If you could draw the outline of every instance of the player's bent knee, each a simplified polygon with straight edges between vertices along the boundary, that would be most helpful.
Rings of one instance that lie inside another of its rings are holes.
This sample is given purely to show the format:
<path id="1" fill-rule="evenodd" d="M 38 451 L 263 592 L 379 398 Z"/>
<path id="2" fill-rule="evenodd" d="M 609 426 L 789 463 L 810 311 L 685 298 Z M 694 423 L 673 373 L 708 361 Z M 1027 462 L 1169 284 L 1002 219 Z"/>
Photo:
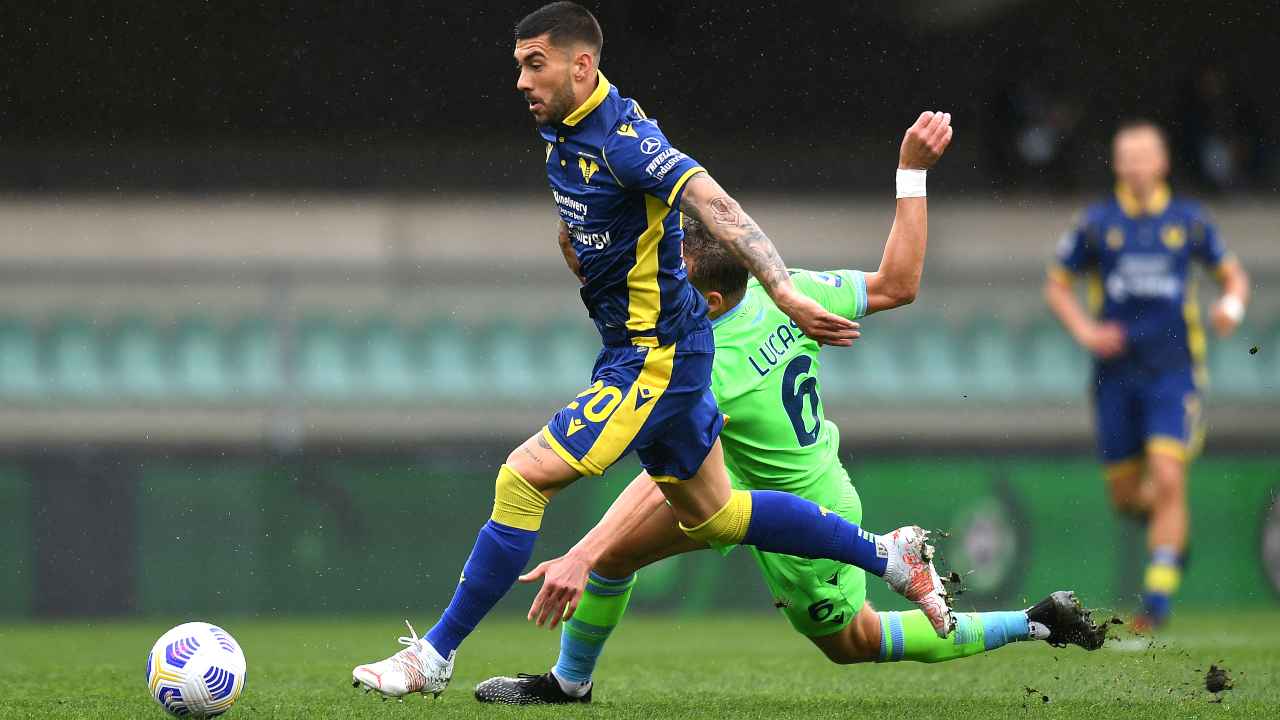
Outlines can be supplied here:
<path id="1" fill-rule="evenodd" d="M 1142 489 L 1142 476 L 1139 465 L 1123 472 L 1109 470 L 1107 474 L 1107 485 L 1112 505 L 1122 511 L 1136 512 L 1143 510 L 1144 501 Z"/>
<path id="2" fill-rule="evenodd" d="M 1154 492 L 1153 501 L 1158 504 L 1180 503 L 1185 501 L 1186 493 L 1186 479 L 1184 465 L 1172 459 L 1168 459 L 1164 462 L 1158 461 L 1151 463 L 1151 473 L 1150 478 Z"/>
<path id="3" fill-rule="evenodd" d="M 495 496 L 492 520 L 501 524 L 530 531 L 539 531 L 548 498 L 534 487 L 514 468 L 505 464 L 500 468 L 495 485 Z"/>
<path id="4" fill-rule="evenodd" d="M 880 631 L 878 615 L 867 604 L 842 630 L 832 634 L 811 639 L 830 661 L 836 664 L 845 665 L 876 661 L 879 657 L 880 645 Z"/>
<path id="5" fill-rule="evenodd" d="M 852 662 L 870 662 L 879 659 L 881 640 L 880 618 L 868 602 L 863 607 L 857 614 L 846 630 L 850 635 L 853 656 L 858 658 Z"/>
<path id="6" fill-rule="evenodd" d="M 683 532 L 693 539 L 713 545 L 732 545 L 740 543 L 745 536 L 750 521 L 752 508 L 751 494 L 745 491 L 733 490 L 727 503 L 709 518 L 700 524 L 693 527 L 686 526 L 682 523 L 680 527 Z"/>

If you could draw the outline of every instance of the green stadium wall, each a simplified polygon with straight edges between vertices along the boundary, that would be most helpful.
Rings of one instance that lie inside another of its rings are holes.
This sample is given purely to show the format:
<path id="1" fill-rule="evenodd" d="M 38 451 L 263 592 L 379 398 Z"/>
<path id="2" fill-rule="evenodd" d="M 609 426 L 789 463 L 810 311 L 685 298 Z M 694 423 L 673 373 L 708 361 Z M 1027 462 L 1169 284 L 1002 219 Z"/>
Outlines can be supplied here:
<path id="1" fill-rule="evenodd" d="M 483 462 L 401 451 L 276 455 L 178 451 L 158 460 L 154 453 L 101 453 L 69 463 L 19 457 L 0 461 L 0 615 L 12 617 L 137 614 L 206 617 L 287 613 L 394 613 L 430 618 L 446 603 L 478 527 L 487 519 L 492 496 L 491 453 L 480 453 Z M 866 526 L 879 531 L 914 522 L 951 533 L 939 542 L 942 564 L 965 575 L 960 608 L 1019 606 L 1053 589 L 1075 588 L 1091 603 L 1123 611 L 1133 606 L 1143 559 L 1141 528 L 1118 519 L 1109 509 L 1097 466 L 1087 459 L 1040 455 L 998 457 L 927 456 L 923 459 L 852 459 L 847 463 L 864 502 Z M 1262 538 L 1280 482 L 1280 466 L 1266 458 L 1214 456 L 1194 465 L 1191 486 L 1195 542 L 1180 601 L 1188 606 L 1244 608 L 1278 603 L 1263 560 Z M 736 551 L 727 559 L 703 551 L 643 570 L 633 603 L 646 610 L 692 613 L 771 608 L 773 604 L 747 552 Z M 587 530 L 637 469 L 626 463 L 602 479 L 587 479 L 551 504 L 536 560 L 559 554 Z M 533 590 L 518 587 L 500 608 L 513 613 L 524 608 Z M 902 605 L 874 581 L 868 596 L 885 608 Z"/>

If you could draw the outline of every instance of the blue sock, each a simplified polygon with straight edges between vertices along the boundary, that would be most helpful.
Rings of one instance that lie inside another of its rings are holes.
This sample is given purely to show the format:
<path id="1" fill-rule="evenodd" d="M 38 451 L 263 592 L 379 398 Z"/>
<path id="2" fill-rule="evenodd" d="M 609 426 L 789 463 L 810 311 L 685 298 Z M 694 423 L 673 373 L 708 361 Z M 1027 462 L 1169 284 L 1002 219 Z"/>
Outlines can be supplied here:
<path id="1" fill-rule="evenodd" d="M 439 621 L 426 635 L 427 642 L 445 659 L 455 650 L 499 600 L 505 595 L 530 559 L 538 532 L 509 527 L 490 519 L 480 530 L 472 552 L 464 567 L 461 579 L 450 604 Z"/>
<path id="2" fill-rule="evenodd" d="M 751 491 L 751 514 L 749 524 L 742 542 L 764 551 L 815 559 L 832 559 L 859 567 L 878 576 L 884 576 L 888 558 L 878 555 L 875 535 L 810 501 L 790 493 L 775 491 Z"/>
<path id="3" fill-rule="evenodd" d="M 982 625 L 985 650 L 989 651 L 1009 643 L 1029 639 L 1030 635 L 1029 621 L 1025 611 L 978 612 L 977 617 Z"/>

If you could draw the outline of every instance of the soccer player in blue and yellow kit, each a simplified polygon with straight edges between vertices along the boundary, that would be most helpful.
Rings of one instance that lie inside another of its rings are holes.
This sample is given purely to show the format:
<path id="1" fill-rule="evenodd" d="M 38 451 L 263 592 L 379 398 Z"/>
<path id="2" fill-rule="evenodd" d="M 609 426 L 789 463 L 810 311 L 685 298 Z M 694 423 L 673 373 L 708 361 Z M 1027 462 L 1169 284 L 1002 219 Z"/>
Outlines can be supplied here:
<path id="1" fill-rule="evenodd" d="M 1168 187 L 1169 155 L 1163 132 L 1151 122 L 1137 121 L 1121 126 L 1113 141 L 1113 167 L 1118 181 L 1114 196 L 1087 209 L 1076 226 L 1063 237 L 1044 289 L 1047 303 L 1075 340 L 1096 357 L 1093 394 L 1098 446 L 1113 504 L 1119 510 L 1148 520 L 1149 561 L 1144 577 L 1143 606 L 1135 624 L 1140 628 L 1156 627 L 1168 619 L 1171 597 L 1179 583 L 1186 550 L 1189 522 L 1186 491 L 1187 465 L 1202 444 L 1199 387 L 1204 379 L 1203 357 L 1205 344 L 1190 266 L 1195 260 L 1212 270 L 1224 289 L 1211 314 L 1216 333 L 1226 337 L 1240 324 L 1249 295 L 1248 279 L 1238 260 L 1227 253 L 1212 223 L 1198 203 L 1172 196 Z M 1089 275 L 1093 316 L 1085 313 L 1070 285 L 1075 275 Z"/>
<path id="2" fill-rule="evenodd" d="M 632 449 L 662 491 L 683 531 L 692 539 L 718 546 L 742 544 L 801 557 L 838 560 L 872 572 L 919 606 L 940 638 L 956 624 L 933 566 L 925 532 L 913 525 L 879 536 L 806 499 L 785 492 L 731 489 L 719 438 L 724 421 L 710 388 L 714 343 L 705 300 L 688 282 L 681 254 L 682 214 L 693 216 L 747 268 L 799 333 L 822 344 L 851 345 L 859 326 L 798 291 L 771 241 L 745 211 L 693 160 L 673 146 L 634 100 L 622 97 L 597 68 L 603 41 L 598 23 L 587 10 L 571 2 L 555 2 L 530 14 L 516 26 L 517 89 L 524 95 L 545 143 L 546 173 L 561 220 L 561 247 L 582 284 L 581 296 L 604 341 L 589 386 L 511 455 L 498 471 L 492 517 L 480 531 L 449 607 L 426 635 L 400 638 L 406 648 L 383 661 L 354 667 L 352 684 L 395 697 L 415 692 L 439 694 L 451 679 L 455 650 L 510 587 L 529 560 L 548 500 L 583 475 L 598 475 Z M 924 117 L 929 140 L 938 146 L 951 138 L 950 115 L 938 113 Z M 619 523 L 622 534 L 646 518 L 636 511 Z"/>

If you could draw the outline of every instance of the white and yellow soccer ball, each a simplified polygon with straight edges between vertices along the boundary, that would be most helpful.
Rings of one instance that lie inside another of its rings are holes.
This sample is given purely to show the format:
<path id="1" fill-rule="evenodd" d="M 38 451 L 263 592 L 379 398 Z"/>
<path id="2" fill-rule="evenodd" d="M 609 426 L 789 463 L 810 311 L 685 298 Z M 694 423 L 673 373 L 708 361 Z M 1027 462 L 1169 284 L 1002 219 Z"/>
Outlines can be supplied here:
<path id="1" fill-rule="evenodd" d="M 147 682 L 151 695 L 166 711 L 175 716 L 194 719 L 213 718 L 227 711 L 241 694 L 245 684 L 246 662 L 241 648 L 231 635 L 219 627 L 203 622 L 189 622 L 172 628 L 158 639 L 147 658 Z"/>

